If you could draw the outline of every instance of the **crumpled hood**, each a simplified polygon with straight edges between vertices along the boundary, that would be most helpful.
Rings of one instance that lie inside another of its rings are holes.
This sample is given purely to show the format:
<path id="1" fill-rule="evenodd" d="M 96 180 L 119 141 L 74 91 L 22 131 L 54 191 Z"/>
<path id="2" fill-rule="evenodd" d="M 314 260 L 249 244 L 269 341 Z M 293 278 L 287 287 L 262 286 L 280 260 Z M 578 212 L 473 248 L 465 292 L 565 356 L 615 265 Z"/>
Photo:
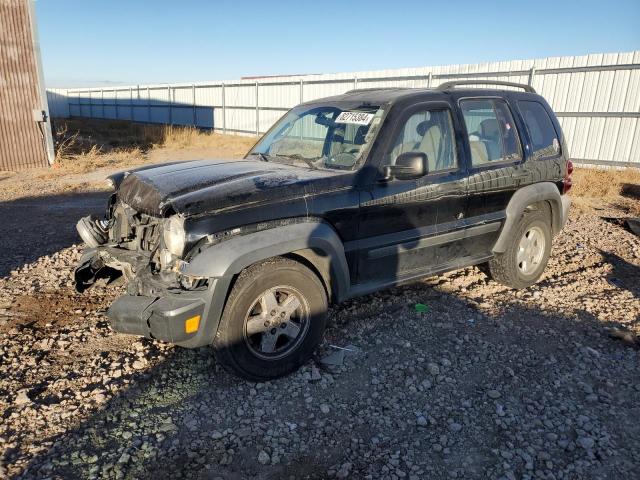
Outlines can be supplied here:
<path id="1" fill-rule="evenodd" d="M 186 216 L 231 209 L 257 203 L 276 201 L 303 195 L 315 190 L 314 186 L 318 181 L 342 173 L 323 170 L 314 170 L 269 162 L 244 160 L 227 161 L 213 160 L 205 160 L 163 164 L 134 171 L 125 176 L 118 188 L 117 197 L 136 210 L 155 216 L 165 216 L 171 213 L 180 213 Z"/>

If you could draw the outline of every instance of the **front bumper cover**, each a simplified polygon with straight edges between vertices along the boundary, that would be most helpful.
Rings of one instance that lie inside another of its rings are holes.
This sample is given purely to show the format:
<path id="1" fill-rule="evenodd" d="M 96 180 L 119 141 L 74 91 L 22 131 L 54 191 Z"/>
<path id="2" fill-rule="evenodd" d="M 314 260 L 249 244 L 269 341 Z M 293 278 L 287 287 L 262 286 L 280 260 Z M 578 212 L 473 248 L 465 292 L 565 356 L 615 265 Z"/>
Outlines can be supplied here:
<path id="1" fill-rule="evenodd" d="M 194 337 L 196 333 L 185 333 L 185 320 L 197 316 L 203 317 L 206 304 L 205 299 L 194 295 L 170 294 L 162 297 L 156 297 L 125 295 L 117 299 L 108 310 L 107 315 L 113 330 L 122 333 L 138 335 L 172 343 L 180 344 Z"/>
<path id="2" fill-rule="evenodd" d="M 146 254 L 110 246 L 99 246 L 85 251 L 75 271 L 76 289 L 81 292 L 89 288 L 100 278 L 111 278 L 122 275 L 129 280 L 128 293 L 116 299 L 107 312 L 110 324 L 113 330 L 122 333 L 137 335 L 172 343 L 189 348 L 200 347 L 211 343 L 224 305 L 225 293 L 229 286 L 230 278 L 210 278 L 207 286 L 193 290 L 185 290 L 180 288 L 175 274 L 152 274 L 149 265 L 149 258 Z M 196 332 L 186 333 L 185 321 L 196 316 L 200 316 L 199 327 Z"/>

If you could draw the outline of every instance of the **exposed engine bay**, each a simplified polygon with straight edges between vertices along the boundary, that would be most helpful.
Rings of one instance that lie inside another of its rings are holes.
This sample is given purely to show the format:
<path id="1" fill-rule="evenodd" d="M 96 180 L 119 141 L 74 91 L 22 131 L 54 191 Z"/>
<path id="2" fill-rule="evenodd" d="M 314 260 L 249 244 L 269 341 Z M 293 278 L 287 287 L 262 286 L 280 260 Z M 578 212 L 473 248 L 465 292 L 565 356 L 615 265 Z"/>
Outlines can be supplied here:
<path id="1" fill-rule="evenodd" d="M 108 218 L 102 219 L 90 216 L 82 218 L 77 224 L 77 231 L 88 247 L 76 272 L 76 289 L 81 292 L 92 286 L 99 279 L 105 278 L 109 283 L 123 278 L 129 285 L 129 293 L 138 295 L 153 294 L 175 287 L 180 288 L 178 277 L 181 256 L 184 245 L 184 235 L 180 228 L 180 220 L 172 217 L 165 219 L 138 212 L 127 204 L 112 197 Z M 195 284 L 188 284 L 188 288 Z"/>

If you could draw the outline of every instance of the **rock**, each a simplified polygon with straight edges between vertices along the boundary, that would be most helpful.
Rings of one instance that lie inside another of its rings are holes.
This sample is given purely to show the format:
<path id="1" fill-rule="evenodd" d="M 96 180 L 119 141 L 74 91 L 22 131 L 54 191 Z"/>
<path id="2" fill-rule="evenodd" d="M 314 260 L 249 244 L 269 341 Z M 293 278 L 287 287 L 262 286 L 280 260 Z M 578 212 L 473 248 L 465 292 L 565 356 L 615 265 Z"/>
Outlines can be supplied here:
<path id="1" fill-rule="evenodd" d="M 97 403 L 104 403 L 107 399 L 107 397 L 102 393 L 95 393 L 97 394 L 93 394 L 92 397 Z"/>
<path id="2" fill-rule="evenodd" d="M 134 369 L 139 370 L 144 369 L 147 363 L 139 360 L 135 360 L 132 365 Z"/>
<path id="3" fill-rule="evenodd" d="M 317 367 L 313 366 L 311 370 L 311 375 L 310 377 L 311 381 L 318 381 L 322 379 L 320 372 Z"/>
<path id="4" fill-rule="evenodd" d="M 161 432 L 168 432 L 177 430 L 177 426 L 171 422 L 169 420 L 168 422 L 162 423 L 159 428 L 160 433 Z"/>
<path id="5" fill-rule="evenodd" d="M 497 399 L 501 397 L 501 395 L 499 391 L 495 390 L 492 389 L 487 392 L 487 395 L 492 399 Z"/>
<path id="6" fill-rule="evenodd" d="M 449 424 L 449 429 L 453 432 L 459 432 L 461 429 L 462 431 L 462 425 L 458 423 L 454 422 Z"/>
<path id="7" fill-rule="evenodd" d="M 427 369 L 430 374 L 435 376 L 440 374 L 440 368 L 436 363 L 430 362 L 426 365 Z"/>
<path id="8" fill-rule="evenodd" d="M 585 352 L 586 352 L 596 357 L 600 357 L 601 355 L 601 353 L 597 350 L 591 347 L 587 347 L 589 346 L 585 347 Z"/>
<path id="9" fill-rule="evenodd" d="M 14 401 L 14 404 L 19 405 L 24 405 L 32 403 L 32 400 L 29 398 L 28 393 L 29 389 L 23 389 L 18 391 L 16 397 Z"/>
<path id="10" fill-rule="evenodd" d="M 342 464 L 336 475 L 337 478 L 349 478 L 350 476 L 350 472 L 352 468 L 352 464 L 348 462 L 343 464 Z"/>
<path id="11" fill-rule="evenodd" d="M 327 414 L 330 412 L 330 408 L 329 405 L 325 404 L 321 404 L 320 407 L 320 409 L 323 414 Z"/>
<path id="12" fill-rule="evenodd" d="M 588 437 L 580 437 L 577 439 L 577 443 L 583 448 L 587 450 L 589 450 L 593 448 L 595 444 L 594 440 L 592 438 Z"/>
<path id="13" fill-rule="evenodd" d="M 426 427 L 429 424 L 427 420 L 424 416 L 419 416 L 416 421 L 417 425 L 422 427 Z"/>
<path id="14" fill-rule="evenodd" d="M 261 450 L 258 455 L 258 462 L 263 465 L 268 465 L 271 461 L 271 459 L 268 453 L 263 450 Z"/>

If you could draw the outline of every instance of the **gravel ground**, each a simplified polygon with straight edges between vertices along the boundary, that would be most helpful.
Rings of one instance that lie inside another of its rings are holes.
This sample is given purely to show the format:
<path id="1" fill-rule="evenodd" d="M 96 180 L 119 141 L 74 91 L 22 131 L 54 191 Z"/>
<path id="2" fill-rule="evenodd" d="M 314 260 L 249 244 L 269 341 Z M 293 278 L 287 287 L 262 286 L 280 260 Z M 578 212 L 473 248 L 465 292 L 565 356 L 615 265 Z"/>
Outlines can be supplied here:
<path id="1" fill-rule="evenodd" d="M 103 312 L 122 287 L 98 286 L 83 296 L 74 292 L 70 274 L 82 247 L 71 244 L 77 208 L 94 203 L 61 206 L 50 221 L 51 199 L 40 205 L 34 200 L 18 212 L 5 205 L 2 244 L 19 243 L 0 263 L 4 277 L 0 281 L 0 478 L 249 478 L 530 479 L 638 478 L 640 459 L 640 353 L 633 345 L 609 337 L 610 327 L 625 327 L 636 333 L 640 330 L 640 238 L 594 214 L 573 212 L 565 231 L 556 239 L 551 260 L 541 283 L 517 294 L 489 280 L 474 267 L 354 300 L 333 308 L 324 344 L 314 359 L 293 376 L 260 385 L 242 381 L 222 371 L 206 348 L 192 351 L 111 332 Z M 416 302 L 428 305 L 426 313 L 415 312 Z M 31 210 L 42 214 L 29 223 Z"/>

